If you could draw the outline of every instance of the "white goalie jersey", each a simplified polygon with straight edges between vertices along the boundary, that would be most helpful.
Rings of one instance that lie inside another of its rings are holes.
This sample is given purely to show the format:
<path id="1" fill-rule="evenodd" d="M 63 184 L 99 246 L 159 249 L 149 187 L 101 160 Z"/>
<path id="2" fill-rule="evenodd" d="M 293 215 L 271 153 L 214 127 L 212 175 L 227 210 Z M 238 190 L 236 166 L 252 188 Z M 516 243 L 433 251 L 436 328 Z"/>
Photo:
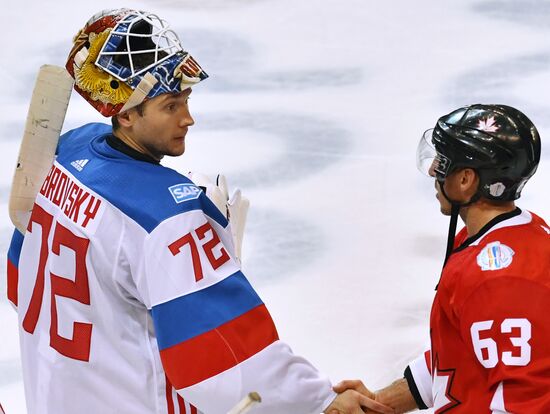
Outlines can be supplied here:
<path id="1" fill-rule="evenodd" d="M 40 190 L 25 235 L 15 232 L 8 256 L 8 297 L 18 309 L 26 400 L 29 414 L 99 413 L 106 414 L 166 414 L 187 413 L 226 414 L 247 392 L 258 391 L 263 403 L 250 412 L 270 414 L 290 413 L 319 414 L 335 397 L 329 381 L 306 360 L 294 355 L 288 345 L 281 341 L 266 307 L 240 270 L 227 220 L 198 187 L 184 176 L 163 166 L 134 159 L 110 147 L 104 138 L 112 132 L 108 125 L 90 124 L 67 133 L 61 138 L 57 158 Z"/>

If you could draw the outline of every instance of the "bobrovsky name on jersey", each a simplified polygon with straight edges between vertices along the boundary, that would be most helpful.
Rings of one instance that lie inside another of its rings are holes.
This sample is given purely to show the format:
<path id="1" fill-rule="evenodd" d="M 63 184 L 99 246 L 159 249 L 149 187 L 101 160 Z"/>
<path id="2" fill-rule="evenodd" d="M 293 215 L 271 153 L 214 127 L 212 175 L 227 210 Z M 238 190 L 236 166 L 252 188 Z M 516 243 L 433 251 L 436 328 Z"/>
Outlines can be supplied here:
<path id="1" fill-rule="evenodd" d="M 91 193 L 86 189 L 80 186 L 67 174 L 54 164 L 50 170 L 40 190 L 40 194 L 51 201 L 54 204 L 59 207 L 64 214 L 75 223 L 86 228 L 90 222 L 94 220 L 100 208 L 102 201 Z"/>

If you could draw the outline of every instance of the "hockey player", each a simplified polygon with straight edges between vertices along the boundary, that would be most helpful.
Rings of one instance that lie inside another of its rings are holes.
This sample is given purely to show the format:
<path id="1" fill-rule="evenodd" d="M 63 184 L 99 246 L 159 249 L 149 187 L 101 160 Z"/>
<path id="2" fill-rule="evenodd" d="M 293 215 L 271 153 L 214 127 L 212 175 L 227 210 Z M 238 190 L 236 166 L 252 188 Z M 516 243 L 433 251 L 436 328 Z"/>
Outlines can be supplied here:
<path id="1" fill-rule="evenodd" d="M 433 304 L 430 319 L 431 349 L 407 366 L 404 378 L 373 394 L 359 381 L 345 381 L 334 388 L 339 392 L 352 389 L 395 408 L 396 413 L 433 407 L 435 413 L 518 414 L 545 414 L 550 412 L 550 322 L 546 314 L 550 306 L 550 229 L 544 221 L 533 213 L 515 206 L 514 200 L 518 199 L 525 184 L 536 171 L 540 156 L 540 139 L 536 128 L 526 116 L 512 107 L 501 105 L 472 105 L 455 111 L 440 118 L 434 129 L 426 132 L 419 146 L 419 161 L 434 178 L 442 213 L 451 216 L 447 256 Z M 459 214 L 465 224 L 454 240 L 456 219 Z"/>
<path id="2" fill-rule="evenodd" d="M 216 206 L 192 180 L 159 164 L 164 155 L 178 156 L 184 152 L 187 129 L 194 124 L 187 105 L 192 86 L 208 77 L 196 61 L 182 48 L 177 36 L 158 16 L 134 10 L 107 10 L 93 17 L 76 36 L 66 67 L 75 80 L 75 89 L 103 115 L 112 117 L 112 126 L 92 123 L 68 132 L 61 137 L 55 161 L 37 197 L 25 235 L 15 232 L 9 251 L 8 274 L 8 297 L 18 309 L 25 394 L 29 414 L 97 413 L 106 414 L 196 413 L 225 414 L 252 390 L 260 393 L 263 403 L 252 411 L 270 414 L 316 414 L 326 409 L 355 414 L 362 412 L 359 404 L 374 405 L 354 390 L 336 397 L 327 378 L 280 340 L 267 309 L 241 271 L 236 253 L 240 237 L 231 233 L 236 217 L 227 217 L 227 208 L 239 211 L 238 204 Z M 211 184 L 208 190 L 222 192 Z"/>

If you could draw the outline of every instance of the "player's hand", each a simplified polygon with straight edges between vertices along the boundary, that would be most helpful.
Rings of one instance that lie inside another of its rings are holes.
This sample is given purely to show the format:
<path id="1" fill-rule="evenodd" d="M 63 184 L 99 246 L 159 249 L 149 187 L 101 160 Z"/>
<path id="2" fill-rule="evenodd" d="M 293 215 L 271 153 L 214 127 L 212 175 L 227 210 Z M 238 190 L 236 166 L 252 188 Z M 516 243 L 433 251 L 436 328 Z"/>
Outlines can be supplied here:
<path id="1" fill-rule="evenodd" d="M 393 409 L 382 404 L 352 389 L 348 389 L 339 394 L 333 401 L 324 411 L 325 414 L 356 414 L 371 413 L 394 414 L 394 410 Z"/>
<path id="2" fill-rule="evenodd" d="M 375 393 L 371 391 L 365 386 L 361 380 L 345 380 L 333 386 L 333 390 L 338 393 L 341 393 L 347 390 L 353 390 L 358 392 L 369 398 L 374 399 L 376 397 Z"/>
<path id="3" fill-rule="evenodd" d="M 332 388 L 335 392 L 342 393 L 340 392 L 354 391 L 359 393 L 366 397 L 379 403 L 391 406 L 394 414 L 406 413 L 418 409 L 416 401 L 410 390 L 409 386 L 405 378 L 399 378 L 388 386 L 373 393 L 359 380 L 351 380 L 343 381 Z M 369 409 L 364 412 L 378 412 L 375 410 Z"/>

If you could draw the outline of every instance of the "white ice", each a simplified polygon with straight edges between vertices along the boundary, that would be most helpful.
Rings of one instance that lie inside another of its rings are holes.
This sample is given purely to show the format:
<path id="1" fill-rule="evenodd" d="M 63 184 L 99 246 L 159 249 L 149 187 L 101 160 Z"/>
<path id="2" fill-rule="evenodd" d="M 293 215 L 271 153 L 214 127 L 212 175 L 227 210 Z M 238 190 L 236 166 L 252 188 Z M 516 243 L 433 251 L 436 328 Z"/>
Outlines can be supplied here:
<path id="1" fill-rule="evenodd" d="M 345 0 L 155 0 L 117 4 L 103 0 L 93 2 L 20 0 L 3 6 L 0 66 L 1 92 L 0 97 L 0 204 L 0 252 L 4 258 L 12 231 L 7 212 L 9 188 L 36 71 L 42 63 L 63 65 L 74 34 L 96 10 L 123 6 L 154 11 L 172 23 L 185 46 L 212 77 L 195 88 L 191 103 L 196 122 L 187 139 L 187 153 L 166 163 L 179 169 L 226 174 L 231 185 L 241 187 L 252 202 L 244 249 L 244 269 L 271 311 L 283 339 L 336 381 L 347 378 L 360 378 L 375 389 L 401 376 L 406 364 L 427 346 L 429 312 L 445 249 L 447 219 L 440 215 L 432 181 L 422 176 L 415 168 L 415 147 L 423 131 L 433 126 L 438 117 L 466 103 L 505 103 L 520 108 L 537 124 L 544 141 L 549 134 L 550 44 L 550 5 L 547 0 Z M 5 267 L 0 271 L 0 402 L 8 414 L 26 413 L 20 369 L 16 315 L 6 299 Z M 543 144 L 543 158 L 537 174 L 527 186 L 520 205 L 550 218 L 548 147 Z M 102 118 L 75 93 L 66 120 L 65 129 Z"/>

